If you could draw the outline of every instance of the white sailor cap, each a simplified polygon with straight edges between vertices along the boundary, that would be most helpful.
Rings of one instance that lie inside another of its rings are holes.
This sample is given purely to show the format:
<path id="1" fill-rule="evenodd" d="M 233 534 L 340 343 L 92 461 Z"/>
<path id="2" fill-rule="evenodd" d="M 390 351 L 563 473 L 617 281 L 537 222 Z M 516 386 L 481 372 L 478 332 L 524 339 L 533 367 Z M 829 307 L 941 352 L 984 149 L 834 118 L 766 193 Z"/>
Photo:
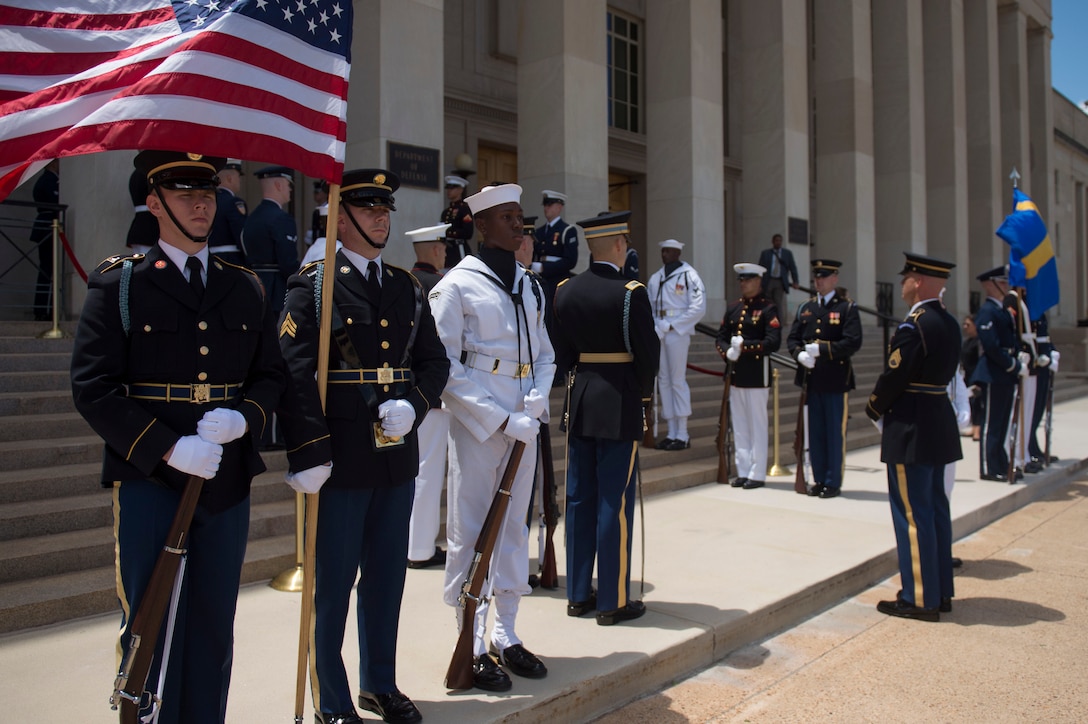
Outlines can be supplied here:
<path id="1" fill-rule="evenodd" d="M 760 277 L 767 272 L 766 268 L 760 265 L 751 263 L 738 263 L 734 265 L 734 269 L 740 279 Z"/>
<path id="2" fill-rule="evenodd" d="M 565 205 L 567 198 L 566 194 L 551 190 L 544 190 L 543 193 L 542 205 L 546 205 L 557 202 Z"/>
<path id="3" fill-rule="evenodd" d="M 683 250 L 684 244 L 674 239 L 668 239 L 663 241 L 659 242 L 659 247 L 663 249 L 671 248 Z"/>
<path id="4" fill-rule="evenodd" d="M 419 228 L 405 232 L 410 239 L 412 243 L 419 243 L 435 241 L 444 241 L 447 230 L 450 228 L 451 224 L 445 223 L 437 225 Z"/>
<path id="5" fill-rule="evenodd" d="M 493 186 L 486 186 L 477 193 L 465 199 L 473 215 L 490 208 L 506 203 L 520 203 L 522 187 L 512 182 Z"/>
<path id="6" fill-rule="evenodd" d="M 456 175 L 446 175 L 444 181 L 445 187 L 447 188 L 456 186 L 457 187 L 466 188 L 469 182 L 466 178 Z"/>

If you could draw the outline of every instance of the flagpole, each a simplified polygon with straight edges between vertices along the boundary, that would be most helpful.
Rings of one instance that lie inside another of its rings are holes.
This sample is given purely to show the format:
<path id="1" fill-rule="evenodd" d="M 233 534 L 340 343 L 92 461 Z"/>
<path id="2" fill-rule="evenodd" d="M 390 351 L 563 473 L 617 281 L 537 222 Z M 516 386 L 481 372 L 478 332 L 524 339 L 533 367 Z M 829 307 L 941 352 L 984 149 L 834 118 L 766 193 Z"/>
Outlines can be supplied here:
<path id="1" fill-rule="evenodd" d="M 305 701 L 305 689 L 310 633 L 312 629 L 314 594 L 314 578 L 319 494 L 305 494 L 304 549 L 298 657 L 296 680 L 295 715 L 295 724 L 302 724 Z M 329 271 L 335 269 L 335 261 L 340 193 L 340 183 L 329 184 L 328 212 L 322 285 L 321 306 L 319 313 L 319 345 L 317 361 L 317 384 L 322 410 L 326 407 L 329 364 L 329 350 L 331 342 L 331 315 L 328 311 L 332 305 L 335 274 Z"/>

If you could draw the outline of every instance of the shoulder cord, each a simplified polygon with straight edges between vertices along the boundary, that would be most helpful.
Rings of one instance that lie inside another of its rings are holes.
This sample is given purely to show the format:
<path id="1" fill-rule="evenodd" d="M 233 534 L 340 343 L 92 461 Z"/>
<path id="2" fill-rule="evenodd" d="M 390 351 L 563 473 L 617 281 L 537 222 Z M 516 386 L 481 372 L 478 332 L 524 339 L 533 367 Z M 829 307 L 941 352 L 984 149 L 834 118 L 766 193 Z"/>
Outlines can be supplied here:
<path id="1" fill-rule="evenodd" d="M 122 265 L 122 270 L 120 279 L 119 296 L 119 308 L 123 330 L 126 337 L 130 335 L 131 326 L 130 305 L 130 289 L 133 270 L 134 265 L 131 259 L 126 259 Z"/>
<path id="2" fill-rule="evenodd" d="M 632 352 L 630 340 L 629 319 L 630 321 L 630 307 L 632 295 L 632 290 L 628 289 L 624 297 L 623 314 L 623 333 L 625 349 L 628 353 Z"/>

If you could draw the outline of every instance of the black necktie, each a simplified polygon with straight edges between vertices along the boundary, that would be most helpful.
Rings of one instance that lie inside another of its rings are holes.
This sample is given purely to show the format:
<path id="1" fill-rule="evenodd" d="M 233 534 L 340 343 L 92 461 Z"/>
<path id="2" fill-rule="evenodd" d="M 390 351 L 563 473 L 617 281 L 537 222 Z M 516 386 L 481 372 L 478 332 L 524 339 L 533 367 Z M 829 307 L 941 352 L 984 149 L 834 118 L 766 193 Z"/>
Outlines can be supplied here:
<path id="1" fill-rule="evenodd" d="M 191 256 L 186 259 L 186 267 L 189 271 L 189 285 L 199 300 L 203 297 L 205 286 L 201 275 L 203 267 L 199 258 Z"/>
<path id="2" fill-rule="evenodd" d="M 375 261 L 370 261 L 368 265 L 367 286 L 369 292 L 372 300 L 376 302 L 380 299 L 381 287 L 379 280 L 379 267 Z"/>

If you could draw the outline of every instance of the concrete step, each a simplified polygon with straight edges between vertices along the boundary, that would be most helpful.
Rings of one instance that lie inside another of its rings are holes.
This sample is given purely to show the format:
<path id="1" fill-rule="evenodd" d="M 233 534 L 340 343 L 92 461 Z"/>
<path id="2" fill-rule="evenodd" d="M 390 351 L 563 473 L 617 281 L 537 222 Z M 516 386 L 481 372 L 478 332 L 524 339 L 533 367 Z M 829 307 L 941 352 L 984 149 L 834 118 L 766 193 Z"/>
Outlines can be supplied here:
<path id="1" fill-rule="evenodd" d="M 27 393 L 23 392 L 12 392 L 0 393 L 0 416 L 19 415 L 50 414 L 66 412 L 71 412 L 75 410 L 70 389 Z"/>
<path id="2" fill-rule="evenodd" d="M 100 488 L 99 483 L 101 468 L 100 458 L 93 462 L 89 462 L 24 469 L 7 469 L 0 471 L 0 505 L 4 505 L 43 499 L 55 499 L 67 496 L 76 496 L 83 495 Z"/>
<path id="3" fill-rule="evenodd" d="M 61 351 L 53 352 L 13 353 L 5 353 L 2 357 L 4 370 L 12 373 L 25 372 L 62 371 L 66 373 L 70 372 L 71 356 L 70 351 Z"/>
<path id="4" fill-rule="evenodd" d="M 0 355 L 35 353 L 65 353 L 70 355 L 74 345 L 74 339 L 70 338 L 56 339 L 41 339 L 34 337 L 0 336 Z"/>
<path id="5" fill-rule="evenodd" d="M 0 442 L 10 442 L 32 440 L 78 438 L 94 434 L 91 426 L 76 412 L 67 412 L 40 414 L 27 414 L 11 416 L 0 416 Z"/>
<path id="6" fill-rule="evenodd" d="M 101 439 L 95 435 L 59 439 L 0 441 L 0 471 L 23 470 L 37 468 L 94 462 L 101 463 L 103 446 Z"/>
<path id="7" fill-rule="evenodd" d="M 0 373 L 0 393 L 33 393 L 47 391 L 71 390 L 70 375 L 68 367 L 57 370 L 47 370 L 33 373 L 5 371 Z"/>

